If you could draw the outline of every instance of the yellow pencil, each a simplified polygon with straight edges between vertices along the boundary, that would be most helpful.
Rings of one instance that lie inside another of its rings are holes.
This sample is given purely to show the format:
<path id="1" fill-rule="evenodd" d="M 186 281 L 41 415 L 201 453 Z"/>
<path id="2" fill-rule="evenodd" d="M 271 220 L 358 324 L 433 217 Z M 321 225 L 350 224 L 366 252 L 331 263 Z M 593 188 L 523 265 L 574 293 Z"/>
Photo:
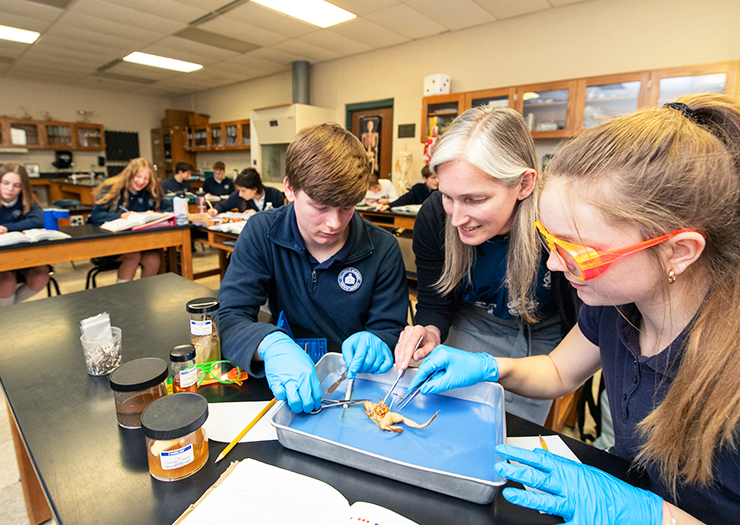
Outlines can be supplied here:
<path id="1" fill-rule="evenodd" d="M 540 443 L 542 448 L 547 451 L 549 451 L 549 450 L 545 441 L 541 435 L 540 434 L 539 439 Z"/>
<path id="2" fill-rule="evenodd" d="M 246 435 L 248 431 L 252 429 L 259 421 L 270 409 L 275 403 L 277 401 L 274 397 L 260 412 L 244 429 L 241 433 L 237 436 L 231 442 L 219 455 L 215 462 L 217 463 L 226 456 L 235 445 Z"/>

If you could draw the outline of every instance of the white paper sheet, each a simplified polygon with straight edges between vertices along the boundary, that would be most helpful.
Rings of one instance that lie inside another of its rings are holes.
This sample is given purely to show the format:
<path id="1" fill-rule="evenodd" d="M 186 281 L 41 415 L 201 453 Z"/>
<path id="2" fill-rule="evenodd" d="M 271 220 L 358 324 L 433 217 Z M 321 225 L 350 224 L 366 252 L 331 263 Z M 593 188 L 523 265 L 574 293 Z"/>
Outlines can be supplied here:
<path id="1" fill-rule="evenodd" d="M 559 436 L 556 435 L 542 436 L 547 446 L 549 451 L 562 457 L 581 463 L 577 457 Z M 532 451 L 537 448 L 542 448 L 539 440 L 539 436 L 528 436 L 524 437 L 507 437 L 507 444 Z"/>
<path id="2" fill-rule="evenodd" d="M 210 440 L 226 443 L 230 443 L 251 421 L 267 405 L 268 401 L 252 402 L 209 403 L 209 416 L 205 424 L 207 435 Z M 273 440 L 277 440 L 276 430 L 268 421 L 280 403 L 276 403 L 240 441 L 240 443 Z"/>

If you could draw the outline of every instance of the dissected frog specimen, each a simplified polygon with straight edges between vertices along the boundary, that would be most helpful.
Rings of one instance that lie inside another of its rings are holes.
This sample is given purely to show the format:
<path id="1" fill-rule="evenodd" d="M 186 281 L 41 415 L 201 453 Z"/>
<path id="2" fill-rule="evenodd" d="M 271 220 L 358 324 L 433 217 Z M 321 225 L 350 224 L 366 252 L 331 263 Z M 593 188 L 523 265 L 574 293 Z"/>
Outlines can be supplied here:
<path id="1" fill-rule="evenodd" d="M 379 425 L 380 429 L 384 431 L 396 433 L 400 433 L 404 430 L 400 426 L 396 426 L 397 423 L 403 423 L 410 427 L 420 429 L 426 427 L 435 419 L 439 412 L 438 410 L 425 424 L 419 424 L 412 420 L 398 413 L 390 412 L 387 404 L 383 403 L 381 398 L 380 403 L 373 403 L 367 400 L 363 405 L 364 409 L 369 418 L 374 422 Z"/>

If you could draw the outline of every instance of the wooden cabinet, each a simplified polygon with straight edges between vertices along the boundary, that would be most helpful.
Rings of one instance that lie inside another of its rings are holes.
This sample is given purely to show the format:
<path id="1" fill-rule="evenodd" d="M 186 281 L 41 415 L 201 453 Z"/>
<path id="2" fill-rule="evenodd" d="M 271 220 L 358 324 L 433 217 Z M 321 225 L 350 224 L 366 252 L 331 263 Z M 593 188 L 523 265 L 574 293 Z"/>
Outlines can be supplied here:
<path id="1" fill-rule="evenodd" d="M 31 149 L 40 149 L 45 147 L 44 126 L 40 121 L 6 118 L 2 124 L 2 144 L 11 147 L 23 147 Z"/>
<path id="2" fill-rule="evenodd" d="M 571 136 L 575 130 L 576 114 L 576 101 L 577 81 L 569 80 L 527 85 L 517 87 L 516 108 L 523 115 L 528 127 L 532 133 L 533 138 L 557 138 Z"/>
<path id="3" fill-rule="evenodd" d="M 470 108 L 490 103 L 514 108 L 523 115 L 534 138 L 560 138 L 576 136 L 584 130 L 622 115 L 628 114 L 642 107 L 657 107 L 685 95 L 695 93 L 723 93 L 740 95 L 740 60 L 715 63 L 626 73 L 517 86 L 506 87 L 470 92 L 426 97 L 422 98 L 422 128 L 421 141 L 425 142 L 432 129 L 436 124 L 441 134 L 456 116 Z"/>
<path id="4" fill-rule="evenodd" d="M 432 130 L 436 127 L 438 136 L 441 136 L 454 119 L 465 109 L 465 104 L 466 97 L 465 93 L 457 93 L 459 94 L 439 95 L 431 96 L 423 98 L 422 128 L 421 141 L 425 142 L 428 137 L 432 134 Z"/>
<path id="5" fill-rule="evenodd" d="M 583 79 L 579 82 L 577 94 L 575 130 L 580 130 L 592 128 L 602 123 L 617 117 L 631 113 L 640 108 L 648 105 L 650 78 L 650 72 L 637 72 L 602 76 Z"/>
<path id="6" fill-rule="evenodd" d="M 75 145 L 73 130 L 74 124 L 70 123 L 56 122 L 50 122 L 45 124 L 45 129 L 46 145 L 47 149 L 73 149 Z"/>
<path id="7" fill-rule="evenodd" d="M 733 94 L 737 93 L 737 78 L 740 61 L 729 61 L 716 63 L 655 70 L 651 72 L 651 86 L 648 105 L 653 106 L 659 106 L 665 103 L 674 101 L 681 96 L 694 93 L 728 93 Z"/>
<path id="8" fill-rule="evenodd" d="M 244 120 L 240 120 L 221 123 L 224 136 L 225 137 L 223 150 L 248 150 L 251 148 L 250 129 L 250 122 L 248 118 Z"/>
<path id="9" fill-rule="evenodd" d="M 98 151 L 105 151 L 105 139 L 103 126 L 98 124 L 76 123 L 74 126 L 77 150 Z"/>

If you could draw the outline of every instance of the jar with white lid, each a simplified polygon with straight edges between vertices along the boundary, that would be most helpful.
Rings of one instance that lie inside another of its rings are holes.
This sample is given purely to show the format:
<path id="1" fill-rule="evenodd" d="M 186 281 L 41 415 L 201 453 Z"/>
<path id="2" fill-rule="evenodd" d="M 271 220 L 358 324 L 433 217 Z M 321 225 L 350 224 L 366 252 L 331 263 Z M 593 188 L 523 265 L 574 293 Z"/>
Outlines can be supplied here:
<path id="1" fill-rule="evenodd" d="M 198 394 L 184 392 L 170 395 L 159 399 L 147 407 L 141 417 L 141 427 L 146 439 L 147 456 L 150 475 L 159 481 L 176 481 L 190 476 L 198 471 L 207 462 L 209 455 L 208 441 L 204 425 L 208 417 L 208 401 Z"/>
<path id="2" fill-rule="evenodd" d="M 218 310 L 220 303 L 218 299 L 210 297 L 194 299 L 186 303 L 186 309 L 190 316 L 190 324 L 191 342 L 196 349 L 196 364 L 201 364 L 221 360 L 221 356 L 220 339 L 218 329 L 214 319 L 214 313 Z"/>

